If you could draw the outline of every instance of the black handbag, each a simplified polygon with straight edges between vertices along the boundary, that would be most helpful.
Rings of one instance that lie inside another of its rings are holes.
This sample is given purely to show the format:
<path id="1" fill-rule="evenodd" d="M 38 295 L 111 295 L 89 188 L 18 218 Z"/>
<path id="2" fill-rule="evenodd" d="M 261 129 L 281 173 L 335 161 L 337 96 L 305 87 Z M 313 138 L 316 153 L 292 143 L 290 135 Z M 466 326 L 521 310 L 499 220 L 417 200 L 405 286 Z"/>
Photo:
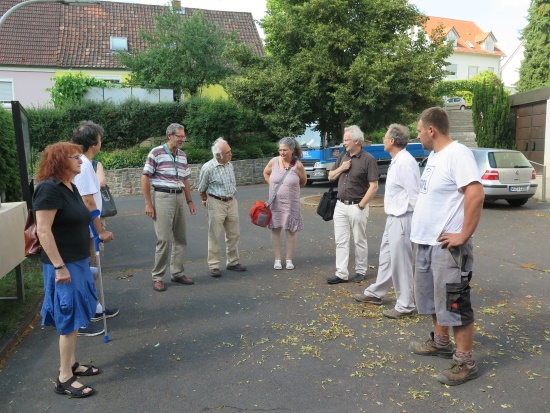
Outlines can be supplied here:
<path id="1" fill-rule="evenodd" d="M 334 191 L 332 185 L 329 191 L 325 192 L 321 198 L 319 204 L 317 208 L 317 214 L 321 216 L 324 221 L 329 221 L 333 219 L 334 211 L 336 205 L 337 199 L 337 191 Z"/>
<path id="2" fill-rule="evenodd" d="M 111 194 L 107 185 L 100 190 L 102 201 L 101 217 L 103 218 L 115 216 L 117 213 L 117 209 L 113 198 Z"/>

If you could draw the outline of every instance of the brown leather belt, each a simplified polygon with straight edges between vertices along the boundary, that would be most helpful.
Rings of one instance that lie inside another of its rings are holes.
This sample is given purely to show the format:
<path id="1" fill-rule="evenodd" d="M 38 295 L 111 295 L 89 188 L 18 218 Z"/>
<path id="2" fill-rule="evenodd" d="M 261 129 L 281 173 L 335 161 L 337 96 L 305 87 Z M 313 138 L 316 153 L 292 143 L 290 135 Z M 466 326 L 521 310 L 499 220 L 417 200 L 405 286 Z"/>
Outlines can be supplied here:
<path id="1" fill-rule="evenodd" d="M 158 187 L 154 187 L 154 191 L 175 194 L 180 194 L 184 191 L 181 189 L 174 189 Z"/>
<path id="2" fill-rule="evenodd" d="M 225 198 L 224 197 L 220 197 L 210 194 L 207 195 L 216 199 L 224 202 L 228 202 L 233 200 L 233 197 L 229 197 Z"/>

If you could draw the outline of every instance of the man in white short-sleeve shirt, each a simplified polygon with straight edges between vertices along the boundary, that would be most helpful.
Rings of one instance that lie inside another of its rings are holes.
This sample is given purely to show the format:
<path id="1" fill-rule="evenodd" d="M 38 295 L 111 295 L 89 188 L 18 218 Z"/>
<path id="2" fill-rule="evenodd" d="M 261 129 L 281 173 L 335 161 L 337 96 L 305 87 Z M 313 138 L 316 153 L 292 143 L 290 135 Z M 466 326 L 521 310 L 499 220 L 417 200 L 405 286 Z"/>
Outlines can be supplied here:
<path id="1" fill-rule="evenodd" d="M 96 210 L 101 211 L 102 207 L 102 200 L 99 181 L 91 162 L 94 156 L 100 152 L 104 130 L 101 126 L 89 121 L 82 121 L 73 133 L 72 142 L 81 146 L 83 150 L 81 157 L 82 162 L 80 174 L 76 175 L 73 181 L 77 188 L 85 204 L 90 211 Z M 94 227 L 101 241 L 105 243 L 112 241 L 114 237 L 111 231 L 106 231 L 100 221 L 100 216 L 93 219 Z M 104 328 L 90 324 L 79 329 L 78 335 L 83 336 L 95 336 L 104 332 Z M 97 273 L 97 266 L 95 250 L 92 234 L 90 231 L 90 261 L 91 269 L 95 276 Z M 103 317 L 103 306 L 98 302 L 96 308 L 96 313 L 91 321 L 100 321 Z M 108 318 L 116 316 L 119 311 L 116 307 L 111 308 L 105 308 L 105 316 Z"/>
<path id="2" fill-rule="evenodd" d="M 440 107 L 425 109 L 419 117 L 417 126 L 418 136 L 424 148 L 431 151 L 420 181 L 420 191 L 413 215 L 411 230 L 411 240 L 417 244 L 415 272 L 415 296 L 418 314 L 432 315 L 434 331 L 425 343 L 411 342 L 409 348 L 415 354 L 435 356 L 454 359 L 451 367 L 442 371 L 437 377 L 440 382 L 449 385 L 459 385 L 478 376 L 478 369 L 473 357 L 474 316 L 470 300 L 470 282 L 472 275 L 473 257 L 472 236 L 479 222 L 483 206 L 484 196 L 475 159 L 470 149 L 455 141 L 449 136 L 450 124 L 447 113 Z M 456 349 L 451 345 L 449 331 L 452 326 L 455 339 Z"/>

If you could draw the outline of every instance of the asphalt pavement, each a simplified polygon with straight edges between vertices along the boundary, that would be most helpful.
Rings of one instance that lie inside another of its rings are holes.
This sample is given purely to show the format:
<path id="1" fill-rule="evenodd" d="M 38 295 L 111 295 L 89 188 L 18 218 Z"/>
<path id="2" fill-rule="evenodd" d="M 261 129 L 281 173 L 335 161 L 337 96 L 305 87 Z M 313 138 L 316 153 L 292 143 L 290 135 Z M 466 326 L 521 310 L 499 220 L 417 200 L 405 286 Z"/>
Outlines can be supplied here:
<path id="1" fill-rule="evenodd" d="M 481 377 L 453 388 L 439 384 L 434 377 L 450 364 L 448 360 L 412 355 L 407 350 L 410 340 L 427 340 L 432 321 L 420 315 L 394 321 L 383 317 L 380 310 L 395 304 L 392 291 L 381 306 L 356 303 L 351 296 L 374 280 L 385 217 L 382 206 L 371 207 L 369 221 L 369 272 L 366 282 L 326 285 L 325 278 L 334 274 L 333 224 L 322 221 L 312 206 L 302 205 L 305 228 L 298 236 L 293 271 L 274 271 L 269 230 L 252 225 L 246 213 L 255 201 L 267 198 L 267 185 L 239 187 L 237 195 L 241 217 L 241 262 L 249 268 L 247 272 L 231 272 L 222 267 L 222 278 L 210 278 L 206 262 L 207 238 L 206 215 L 196 192 L 192 195 L 200 212 L 187 218 L 188 249 L 185 262 L 186 274 L 197 282 L 191 286 L 172 283 L 165 275 L 166 292 L 153 291 L 150 273 L 153 262 L 155 238 L 152 221 L 145 216 L 142 197 L 116 198 L 118 216 L 108 219 L 108 228 L 114 232 L 116 240 L 105 246 L 102 265 L 107 306 L 118 306 L 121 314 L 108 320 L 110 343 L 105 343 L 102 336 L 77 338 L 77 361 L 102 367 L 102 374 L 80 380 L 94 387 L 98 393 L 86 399 L 73 399 L 53 393 L 58 366 L 58 335 L 54 329 L 35 326 L 8 359 L 0 373 L 0 412 L 215 412 L 515 412 L 550 413 L 550 309 L 550 256 L 548 247 L 550 204 L 531 201 L 518 209 L 501 202 L 486 205 L 474 239 L 475 255 L 472 297 L 476 318 L 475 354 Z M 317 184 L 301 190 L 307 202 L 328 189 L 327 184 Z"/>

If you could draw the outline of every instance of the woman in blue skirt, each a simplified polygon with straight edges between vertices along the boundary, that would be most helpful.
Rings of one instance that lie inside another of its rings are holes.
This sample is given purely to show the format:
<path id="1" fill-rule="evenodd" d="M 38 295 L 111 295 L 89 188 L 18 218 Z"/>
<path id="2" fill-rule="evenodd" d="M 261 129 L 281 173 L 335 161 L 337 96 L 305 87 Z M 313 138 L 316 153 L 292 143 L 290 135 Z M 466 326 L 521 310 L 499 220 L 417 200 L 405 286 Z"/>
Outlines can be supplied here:
<path id="1" fill-rule="evenodd" d="M 90 365 L 81 365 L 76 361 L 75 352 L 78 328 L 87 324 L 96 311 L 97 295 L 89 265 L 90 254 L 89 245 L 91 215 L 72 180 L 80 171 L 82 150 L 80 146 L 70 143 L 62 142 L 50 145 L 44 151 L 37 177 L 41 182 L 37 187 L 33 197 L 33 207 L 36 212 L 37 232 L 42 248 L 41 258 L 43 265 L 45 296 L 41 312 L 42 325 L 55 327 L 59 333 L 60 369 L 55 388 L 56 393 L 68 395 L 77 398 L 89 396 L 94 393 L 94 389 L 77 381 L 77 376 L 92 376 L 100 373 L 99 369 Z"/>

